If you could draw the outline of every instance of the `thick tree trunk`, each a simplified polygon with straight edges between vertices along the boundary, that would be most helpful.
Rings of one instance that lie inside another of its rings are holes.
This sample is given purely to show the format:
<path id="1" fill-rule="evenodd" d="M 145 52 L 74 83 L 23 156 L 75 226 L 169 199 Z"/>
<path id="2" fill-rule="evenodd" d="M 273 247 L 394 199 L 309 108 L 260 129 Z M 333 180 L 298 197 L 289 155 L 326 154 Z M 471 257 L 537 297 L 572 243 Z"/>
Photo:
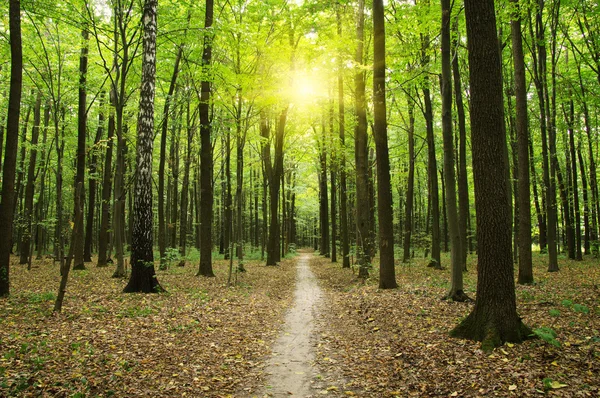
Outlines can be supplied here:
<path id="1" fill-rule="evenodd" d="M 210 81 L 206 79 L 201 82 L 201 91 L 199 108 L 200 124 L 201 148 L 201 218 L 202 222 L 201 229 L 201 248 L 199 269 L 197 275 L 209 277 L 214 277 L 212 266 L 212 229 L 213 195 L 212 179 L 213 171 L 213 160 L 212 155 L 210 114 L 211 88 Z M 202 58 L 202 65 L 205 73 L 210 68 L 212 55 L 212 46 L 213 34 L 211 29 L 213 22 L 213 12 L 214 0 L 206 0 L 205 15 L 205 25 L 206 33 L 204 37 L 204 48 Z"/>
<path id="2" fill-rule="evenodd" d="M 506 176 L 507 165 L 505 158 L 506 146 L 503 110 L 501 71 L 497 42 L 494 4 L 493 0 L 465 0 L 470 72 L 472 144 L 476 207 L 478 254 L 479 258 L 476 302 L 472 312 L 451 332 L 452 336 L 482 341 L 482 348 L 487 352 L 506 342 L 520 342 L 528 337 L 531 332 L 522 322 L 516 311 L 516 298 L 512 262 L 510 206 Z"/>
<path id="3" fill-rule="evenodd" d="M 0 205 L 0 232 L 3 237 L 0 241 L 0 297 L 9 296 L 10 278 L 10 256 L 14 209 L 14 187 L 16 167 L 16 156 L 18 149 L 18 139 L 21 95 L 22 87 L 22 55 L 20 9 L 20 0 L 9 0 L 9 18 L 11 65 L 10 84 L 7 123 L 5 156 L 3 162 L 2 195 Z"/>
<path id="4" fill-rule="evenodd" d="M 522 43 L 521 23 L 518 10 L 518 0 L 511 0 L 516 9 L 511 22 L 511 36 L 514 70 L 516 105 L 516 122 L 518 157 L 518 198 L 517 202 L 519 211 L 518 232 L 518 261 L 519 267 L 518 284 L 533 284 L 532 255 L 531 246 L 532 242 L 531 235 L 531 203 L 529 171 L 529 139 L 527 105 L 527 93 L 524 58 Z"/>
<path id="5" fill-rule="evenodd" d="M 123 291 L 127 293 L 133 292 L 154 293 L 164 291 L 155 276 L 153 248 L 153 218 L 152 195 L 152 158 L 154 131 L 154 107 L 156 64 L 156 43 L 157 23 L 156 16 L 158 0 L 145 0 L 143 11 L 143 44 L 142 77 L 138 118 L 137 137 L 135 191 L 133 215 L 131 262 L 131 273 L 129 281 Z"/>
<path id="6" fill-rule="evenodd" d="M 392 190 L 390 178 L 390 169 L 387 128 L 385 73 L 385 24 L 383 0 L 373 0 L 373 20 L 374 42 L 373 75 L 373 91 L 374 119 L 373 134 L 375 143 L 377 160 L 377 204 L 379 224 L 379 246 L 380 258 L 379 289 L 396 289 L 394 253 L 392 195 Z"/>

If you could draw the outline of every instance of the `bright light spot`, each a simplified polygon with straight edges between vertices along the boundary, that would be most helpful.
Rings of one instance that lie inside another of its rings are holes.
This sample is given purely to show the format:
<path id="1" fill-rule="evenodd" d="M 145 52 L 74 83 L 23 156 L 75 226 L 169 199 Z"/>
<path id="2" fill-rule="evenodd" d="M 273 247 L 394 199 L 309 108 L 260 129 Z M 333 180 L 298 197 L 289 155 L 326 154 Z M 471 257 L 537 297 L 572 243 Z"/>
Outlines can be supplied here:
<path id="1" fill-rule="evenodd" d="M 327 97 L 327 89 L 328 91 L 327 83 L 320 79 L 318 70 L 314 70 L 309 72 L 304 72 L 295 74 L 292 84 L 292 90 L 291 94 L 292 98 L 292 102 L 299 104 L 313 102 Z"/>

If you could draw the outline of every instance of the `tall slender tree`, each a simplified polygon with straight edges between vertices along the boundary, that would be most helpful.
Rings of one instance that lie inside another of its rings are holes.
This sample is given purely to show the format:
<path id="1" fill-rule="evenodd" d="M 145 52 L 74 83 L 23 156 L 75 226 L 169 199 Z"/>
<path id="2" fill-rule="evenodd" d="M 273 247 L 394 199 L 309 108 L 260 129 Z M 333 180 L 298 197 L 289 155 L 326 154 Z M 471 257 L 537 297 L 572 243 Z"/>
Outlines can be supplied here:
<path id="1" fill-rule="evenodd" d="M 163 290 L 157 279 L 155 274 L 153 248 L 153 218 L 152 195 L 152 155 L 154 132 L 154 107 L 156 64 L 157 0 L 145 0 L 142 14 L 143 28 L 143 46 L 142 75 L 137 133 L 136 167 L 131 259 L 131 272 L 129 281 L 123 291 L 127 293 L 134 292 L 155 293 Z"/>
<path id="2" fill-rule="evenodd" d="M 456 195 L 456 185 L 454 155 L 454 144 L 452 124 L 452 88 L 450 36 L 451 12 L 450 0 L 441 0 L 441 36 L 442 70 L 442 119 L 444 163 L 443 174 L 447 220 L 451 247 L 451 287 L 445 298 L 457 301 L 465 301 L 469 299 L 464 292 L 463 279 L 463 264 L 462 260 L 463 252 L 461 248 L 458 213 Z"/>
<path id="3" fill-rule="evenodd" d="M 365 99 L 365 73 L 362 68 L 358 68 L 354 75 L 355 97 L 355 112 L 357 120 L 354 133 L 355 149 L 356 177 L 356 212 L 357 234 L 356 238 L 357 244 L 357 256 L 359 267 L 359 278 L 367 278 L 369 274 L 370 256 L 371 251 L 370 234 L 370 210 L 367 204 L 369 203 L 368 180 L 368 154 L 367 131 L 367 123 Z M 357 65 L 362 66 L 363 62 L 364 42 L 364 22 L 365 18 L 364 13 L 364 0 L 358 0 L 358 14 L 356 35 L 357 35 L 356 41 L 357 45 L 355 57 L 355 61 Z"/>
<path id="4" fill-rule="evenodd" d="M 527 98 L 524 56 L 522 42 L 521 24 L 518 0 L 512 0 L 512 4 L 515 8 L 512 15 L 511 24 L 511 36 L 514 70 L 514 79 L 516 102 L 516 122 L 518 157 L 518 204 L 519 214 L 518 237 L 518 249 L 519 263 L 518 284 L 533 284 L 531 237 L 531 203 L 530 199 L 529 156 L 528 152 L 529 144 L 527 105 Z"/>
<path id="5" fill-rule="evenodd" d="M 213 29 L 212 31 L 214 8 L 214 0 L 206 0 L 205 15 L 205 23 L 204 48 L 202 56 L 203 79 L 201 83 L 201 89 L 199 110 L 201 145 L 201 173 L 200 182 L 201 198 L 200 202 L 201 226 L 201 232 L 200 237 L 201 241 L 199 269 L 197 275 L 209 277 L 214 277 L 212 266 L 212 224 L 213 202 L 213 189 L 212 185 L 213 163 L 212 155 L 210 114 L 211 84 L 208 74 L 210 67 L 212 57 L 212 53 Z"/>
<path id="6" fill-rule="evenodd" d="M 84 21 L 81 33 L 82 43 L 79 64 L 78 108 L 77 156 L 75 186 L 81 185 L 81 189 L 75 189 L 75 193 L 82 196 L 78 199 L 82 209 L 85 196 L 85 189 L 84 185 L 85 173 L 86 149 L 87 127 L 87 81 L 88 59 L 88 47 L 89 33 L 87 23 Z M 74 270 L 85 270 L 84 257 L 84 239 L 83 216 L 76 219 L 81 224 L 76 227 L 79 232 L 75 237 L 74 258 Z"/>
<path id="7" fill-rule="evenodd" d="M 20 0 L 9 0 L 9 20 L 11 60 L 10 85 L 7 122 L 5 155 L 3 163 L 2 195 L 0 205 L 0 230 L 3 237 L 0 241 L 0 297 L 8 296 L 10 284 L 10 252 L 12 244 L 11 240 L 13 221 L 14 187 L 16 168 L 16 157 L 18 146 L 19 123 L 22 86 L 22 52 L 20 6 Z"/>

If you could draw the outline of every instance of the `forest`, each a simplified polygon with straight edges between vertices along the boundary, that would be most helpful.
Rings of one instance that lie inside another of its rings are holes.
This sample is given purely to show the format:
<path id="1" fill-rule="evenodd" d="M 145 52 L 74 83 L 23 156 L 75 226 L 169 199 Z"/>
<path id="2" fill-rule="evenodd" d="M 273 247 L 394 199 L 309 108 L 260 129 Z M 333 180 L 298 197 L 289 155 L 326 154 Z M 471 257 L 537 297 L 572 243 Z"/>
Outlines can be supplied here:
<path id="1" fill-rule="evenodd" d="M 594 0 L 196 0 L 9 0 L 0 4 L 0 182 L 0 396 L 96 397 L 169 396 L 215 397 L 340 396 L 379 397 L 430 396 L 597 396 L 600 392 L 600 200 L 596 165 L 600 144 L 600 5 Z"/>

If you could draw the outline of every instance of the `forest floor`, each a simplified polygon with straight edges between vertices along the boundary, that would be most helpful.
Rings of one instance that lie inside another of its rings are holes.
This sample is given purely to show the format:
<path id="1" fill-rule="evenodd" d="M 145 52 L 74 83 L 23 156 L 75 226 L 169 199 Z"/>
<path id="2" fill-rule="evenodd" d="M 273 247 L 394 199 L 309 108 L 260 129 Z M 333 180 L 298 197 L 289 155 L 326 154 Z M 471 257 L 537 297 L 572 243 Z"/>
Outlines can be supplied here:
<path id="1" fill-rule="evenodd" d="M 439 300 L 448 289 L 449 271 L 427 268 L 424 258 L 396 266 L 399 289 L 388 291 L 377 290 L 376 278 L 361 282 L 356 279 L 356 272 L 312 254 L 302 254 L 275 267 L 266 267 L 259 261 L 246 261 L 247 272 L 238 274 L 235 286 L 227 287 L 228 261 L 219 260 L 214 263 L 216 278 L 195 278 L 197 263 L 156 272 L 167 294 L 121 294 L 126 280 L 110 278 L 114 268 L 97 268 L 89 263 L 87 270 L 71 272 L 62 314 L 54 316 L 52 309 L 59 281 L 58 265 L 47 259 L 34 262 L 31 272 L 14 262 L 11 269 L 11 297 L 0 301 L 0 396 L 93 397 L 275 397 L 291 372 L 305 389 L 291 396 L 355 396 L 360 397 L 453 396 L 600 396 L 600 267 L 596 258 L 577 262 L 560 259 L 561 272 L 545 273 L 544 256 L 534 255 L 536 285 L 517 287 L 518 311 L 527 325 L 534 329 L 545 327 L 557 335 L 548 342 L 538 339 L 519 344 L 507 344 L 486 356 L 477 343 L 449 338 L 447 332 L 469 313 L 473 305 Z M 474 256 L 465 275 L 466 294 L 475 297 L 476 273 Z M 300 338 L 305 349 L 290 367 L 284 363 L 289 347 Z M 371 275 L 377 275 L 376 263 Z"/>

